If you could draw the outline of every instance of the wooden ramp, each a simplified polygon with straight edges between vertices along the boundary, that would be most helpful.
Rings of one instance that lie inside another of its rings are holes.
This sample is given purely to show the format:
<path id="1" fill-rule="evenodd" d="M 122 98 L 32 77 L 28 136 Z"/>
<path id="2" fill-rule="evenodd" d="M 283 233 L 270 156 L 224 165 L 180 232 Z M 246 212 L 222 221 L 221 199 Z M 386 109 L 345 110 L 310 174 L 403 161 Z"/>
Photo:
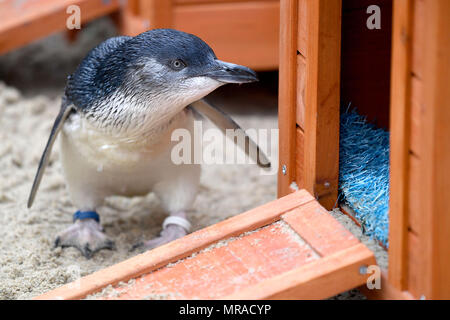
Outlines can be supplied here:
<path id="1" fill-rule="evenodd" d="M 144 253 L 118 264 L 92 274 L 40 296 L 36 299 L 82 299 L 88 297 L 100 299 L 323 299 L 366 283 L 367 275 L 360 273 L 365 266 L 374 265 L 375 260 L 372 252 L 362 244 L 330 215 L 308 192 L 301 190 L 249 211 L 193 233 L 168 244 Z"/>

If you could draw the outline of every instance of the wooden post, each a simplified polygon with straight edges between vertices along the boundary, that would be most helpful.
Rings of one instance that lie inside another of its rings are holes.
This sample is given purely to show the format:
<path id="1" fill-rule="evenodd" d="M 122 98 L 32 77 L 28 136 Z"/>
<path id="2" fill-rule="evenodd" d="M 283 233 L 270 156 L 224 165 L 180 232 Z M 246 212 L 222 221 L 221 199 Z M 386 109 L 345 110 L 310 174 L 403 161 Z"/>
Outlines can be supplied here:
<path id="1" fill-rule="evenodd" d="M 407 206 L 408 198 L 408 163 L 409 159 L 410 113 L 411 54 L 412 6 L 411 1 L 407 0 L 394 1 L 393 15 L 392 54 L 391 88 L 390 135 L 390 194 L 389 225 L 390 229 L 389 236 L 389 264 L 388 277 L 389 281 L 397 290 L 405 290 L 407 272 L 407 242 L 408 210 Z"/>
<path id="2" fill-rule="evenodd" d="M 423 275 L 424 281 L 424 298 L 429 299 L 450 299 L 450 274 L 448 270 L 450 263 L 450 211 L 448 203 L 450 196 L 450 93 L 449 87 L 450 79 L 450 38 L 448 34 L 450 27 L 450 0 L 427 0 L 425 8 L 425 47 L 423 63 L 424 67 L 423 98 L 425 106 L 422 119 L 421 142 L 421 167 L 422 199 L 421 204 L 423 235 L 421 243 L 425 268 Z"/>
<path id="3" fill-rule="evenodd" d="M 341 0 L 316 0 L 307 2 L 307 32 L 308 36 L 307 43 L 306 84 L 304 142 L 304 187 L 315 196 L 324 207 L 330 209 L 336 204 L 338 188 L 339 156 L 340 73 L 341 8 Z"/>
<path id="4" fill-rule="evenodd" d="M 282 197 L 290 192 L 290 184 L 295 178 L 296 118 L 296 95 L 297 59 L 296 55 L 297 49 L 297 12 L 298 0 L 281 0 L 280 7 L 280 57 L 279 80 L 279 159 L 278 182 L 278 197 Z"/>

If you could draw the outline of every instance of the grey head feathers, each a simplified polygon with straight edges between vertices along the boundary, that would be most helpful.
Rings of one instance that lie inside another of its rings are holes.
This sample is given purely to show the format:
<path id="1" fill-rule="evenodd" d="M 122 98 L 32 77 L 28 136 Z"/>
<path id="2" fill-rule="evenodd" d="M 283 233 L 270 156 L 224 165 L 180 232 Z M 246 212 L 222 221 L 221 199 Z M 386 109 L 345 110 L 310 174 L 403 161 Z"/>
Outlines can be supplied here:
<path id="1" fill-rule="evenodd" d="M 212 49 L 198 37 L 187 33 L 169 29 L 156 29 L 142 33 L 135 37 L 116 37 L 107 40 L 91 51 L 80 64 L 76 71 L 68 80 L 66 90 L 66 95 L 76 106 L 77 110 L 82 111 L 96 107 L 100 100 L 108 99 L 119 90 L 134 94 L 157 92 L 163 89 L 167 90 L 176 89 L 182 80 L 199 75 L 207 71 L 216 58 Z M 161 67 L 156 69 L 156 65 Z"/>

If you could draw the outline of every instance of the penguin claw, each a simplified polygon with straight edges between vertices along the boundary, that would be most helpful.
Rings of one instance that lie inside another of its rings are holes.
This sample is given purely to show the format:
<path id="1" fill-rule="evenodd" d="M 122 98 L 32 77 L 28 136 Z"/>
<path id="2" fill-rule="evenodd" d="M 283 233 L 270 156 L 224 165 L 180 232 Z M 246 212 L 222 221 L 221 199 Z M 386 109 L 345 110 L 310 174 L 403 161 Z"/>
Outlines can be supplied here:
<path id="1" fill-rule="evenodd" d="M 149 250 L 160 246 L 182 237 L 186 235 L 187 231 L 179 225 L 170 224 L 165 227 L 162 231 L 160 236 L 150 240 L 142 242 L 139 242 L 133 245 L 130 251 L 135 251 L 133 250 L 139 249 L 143 251 Z"/>
<path id="2" fill-rule="evenodd" d="M 65 248 L 68 247 L 75 247 L 82 253 L 85 258 L 90 259 L 98 251 L 102 249 L 107 249 L 111 250 L 115 249 L 115 245 L 113 241 L 107 238 L 107 237 L 102 231 L 102 229 L 99 223 L 92 219 L 87 219 L 83 220 L 78 220 L 72 225 L 57 236 L 54 243 L 54 248 L 59 247 Z"/>
<path id="3" fill-rule="evenodd" d="M 143 247 L 144 243 L 145 242 L 138 242 L 134 244 L 129 250 L 129 252 L 133 252 L 138 249 L 142 247 Z"/>

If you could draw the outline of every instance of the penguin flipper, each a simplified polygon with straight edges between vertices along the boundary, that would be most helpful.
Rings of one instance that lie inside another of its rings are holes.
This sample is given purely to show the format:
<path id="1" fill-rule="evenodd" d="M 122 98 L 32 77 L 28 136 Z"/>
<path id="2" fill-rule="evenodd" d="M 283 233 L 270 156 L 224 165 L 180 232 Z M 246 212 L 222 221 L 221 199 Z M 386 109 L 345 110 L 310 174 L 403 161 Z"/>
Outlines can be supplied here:
<path id="1" fill-rule="evenodd" d="M 67 100 L 68 99 L 63 95 L 62 101 L 61 108 L 55 120 L 49 137 L 43 153 L 40 160 L 38 167 L 30 193 L 28 200 L 27 206 L 29 209 L 32 205 L 39 186 L 44 172 L 49 160 L 52 148 L 57 136 L 61 129 L 65 121 L 69 115 L 73 108 L 73 104 Z"/>
<path id="2" fill-rule="evenodd" d="M 263 168 L 270 168 L 271 164 L 269 160 L 262 150 L 259 147 L 245 132 L 231 117 L 217 107 L 212 105 L 204 99 L 199 100 L 194 102 L 189 105 L 198 112 L 202 114 L 212 121 L 225 135 L 227 129 L 235 130 L 236 133 L 244 135 L 245 146 L 238 145 L 246 154 L 255 160 L 258 165 Z M 256 150 L 256 153 L 250 151 L 252 150 Z"/>

